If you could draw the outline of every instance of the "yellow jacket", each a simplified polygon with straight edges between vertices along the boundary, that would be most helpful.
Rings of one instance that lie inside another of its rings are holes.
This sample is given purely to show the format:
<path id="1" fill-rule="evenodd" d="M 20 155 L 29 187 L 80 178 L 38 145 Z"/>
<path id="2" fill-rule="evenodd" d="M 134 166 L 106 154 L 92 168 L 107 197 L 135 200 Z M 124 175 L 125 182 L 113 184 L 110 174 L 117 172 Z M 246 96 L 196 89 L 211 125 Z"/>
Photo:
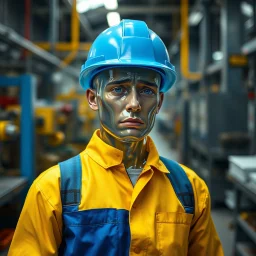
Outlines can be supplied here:
<path id="1" fill-rule="evenodd" d="M 196 256 L 223 256 L 223 251 L 210 214 L 210 196 L 206 185 L 193 171 L 182 165 L 193 187 L 195 203 L 195 215 L 185 213 L 184 209 L 177 197 L 170 183 L 164 178 L 169 171 L 159 159 L 158 153 L 151 138 L 147 137 L 148 160 L 134 188 L 122 163 L 123 152 L 104 143 L 99 137 L 99 130 L 97 130 L 85 150 L 80 154 L 82 163 L 82 179 L 81 202 L 79 206 L 79 211 L 86 211 L 94 209 L 123 209 L 129 212 L 130 242 L 129 255 L 150 255 L 183 256 L 187 255 Z M 14 236 L 9 252 L 9 256 L 16 255 L 28 256 L 45 255 L 57 255 L 62 239 L 62 207 L 60 195 L 60 173 L 59 166 L 54 166 L 41 174 L 33 183 L 28 193 Z M 101 238 L 95 238 L 95 243 Z"/>

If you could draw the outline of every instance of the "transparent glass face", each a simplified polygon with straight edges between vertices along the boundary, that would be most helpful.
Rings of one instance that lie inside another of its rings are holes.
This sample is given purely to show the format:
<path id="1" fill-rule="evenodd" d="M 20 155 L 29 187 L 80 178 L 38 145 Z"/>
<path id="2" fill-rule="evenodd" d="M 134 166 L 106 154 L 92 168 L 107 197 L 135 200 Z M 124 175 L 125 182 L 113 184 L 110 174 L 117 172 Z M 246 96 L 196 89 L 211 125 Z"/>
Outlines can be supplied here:
<path id="1" fill-rule="evenodd" d="M 160 74 L 156 71 L 142 68 L 115 68 L 103 71 L 96 76 L 94 83 L 97 93 L 97 101 L 99 109 L 99 116 L 102 128 L 108 133 L 117 139 L 123 141 L 137 141 L 143 139 L 152 129 L 154 125 L 155 117 L 159 109 L 162 98 L 159 91 L 161 80 Z"/>

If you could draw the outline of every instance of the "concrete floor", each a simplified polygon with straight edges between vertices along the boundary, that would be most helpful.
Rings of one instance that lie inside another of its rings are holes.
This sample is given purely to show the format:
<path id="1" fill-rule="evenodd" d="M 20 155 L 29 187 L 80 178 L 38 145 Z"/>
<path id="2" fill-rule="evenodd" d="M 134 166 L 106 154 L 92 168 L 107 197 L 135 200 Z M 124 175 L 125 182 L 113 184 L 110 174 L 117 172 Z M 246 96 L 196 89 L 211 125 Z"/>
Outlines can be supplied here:
<path id="1" fill-rule="evenodd" d="M 232 224 L 233 216 L 232 212 L 226 208 L 218 208 L 216 209 L 212 209 L 212 216 L 216 229 L 221 241 L 223 248 L 225 256 L 231 256 L 233 255 L 232 251 L 233 246 L 234 232 L 231 228 Z M 159 134 L 156 128 L 154 128 L 150 134 L 151 138 L 153 139 L 156 146 L 160 155 L 171 159 L 177 161 L 178 157 L 177 152 L 176 152 L 170 148 L 167 141 Z"/>

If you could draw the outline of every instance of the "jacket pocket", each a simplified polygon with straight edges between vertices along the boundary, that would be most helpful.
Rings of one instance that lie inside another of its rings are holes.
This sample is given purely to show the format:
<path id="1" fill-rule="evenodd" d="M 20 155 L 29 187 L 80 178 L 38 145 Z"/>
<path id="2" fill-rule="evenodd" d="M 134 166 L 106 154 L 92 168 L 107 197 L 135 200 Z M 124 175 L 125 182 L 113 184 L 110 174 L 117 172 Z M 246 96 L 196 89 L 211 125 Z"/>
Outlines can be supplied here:
<path id="1" fill-rule="evenodd" d="M 188 245 L 188 241 L 191 222 L 194 215 L 190 214 L 179 212 L 156 212 L 156 228 L 157 248 L 161 255 L 168 256 L 183 256 L 187 255 Z"/>

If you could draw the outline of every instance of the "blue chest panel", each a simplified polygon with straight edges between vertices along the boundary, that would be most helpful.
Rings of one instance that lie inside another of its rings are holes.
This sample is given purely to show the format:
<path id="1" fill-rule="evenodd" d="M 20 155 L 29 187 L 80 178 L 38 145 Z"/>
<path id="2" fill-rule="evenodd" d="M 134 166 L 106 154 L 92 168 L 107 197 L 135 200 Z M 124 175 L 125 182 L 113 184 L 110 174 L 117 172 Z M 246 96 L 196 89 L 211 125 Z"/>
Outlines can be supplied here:
<path id="1" fill-rule="evenodd" d="M 104 255 L 115 256 L 129 256 L 130 239 L 129 218 L 129 213 L 127 210 L 107 209 L 92 209 L 94 210 L 63 212 L 63 221 L 65 224 L 63 230 L 63 240 L 58 254 L 67 256 L 74 255 L 87 255 L 100 256 Z"/>

